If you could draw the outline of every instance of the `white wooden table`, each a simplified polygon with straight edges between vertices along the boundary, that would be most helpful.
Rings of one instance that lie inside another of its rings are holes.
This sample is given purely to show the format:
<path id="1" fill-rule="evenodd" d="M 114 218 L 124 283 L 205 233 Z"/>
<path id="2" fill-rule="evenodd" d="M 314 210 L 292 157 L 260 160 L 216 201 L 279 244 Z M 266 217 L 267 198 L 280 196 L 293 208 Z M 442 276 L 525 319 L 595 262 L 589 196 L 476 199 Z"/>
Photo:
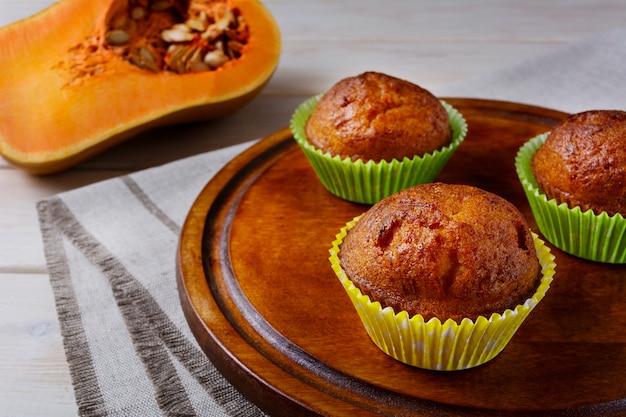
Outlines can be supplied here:
<path id="1" fill-rule="evenodd" d="M 626 3 L 622 0 L 527 0 L 489 0 L 466 2 L 460 0 L 378 1 L 349 0 L 329 1 L 265 0 L 278 22 L 283 36 L 283 52 L 279 67 L 272 81 L 257 99 L 239 112 L 221 120 L 148 132 L 66 172 L 46 177 L 31 176 L 0 160 L 0 416 L 69 416 L 77 413 L 45 263 L 35 206 L 35 201 L 60 192 L 202 152 L 264 136 L 286 126 L 294 107 L 307 97 L 324 90 L 343 77 L 372 69 L 408 79 L 434 91 L 440 86 L 474 75 L 506 67 L 592 33 L 623 25 L 626 20 Z M 19 0 L 0 0 L 0 26 L 36 13 L 53 1 Z"/>

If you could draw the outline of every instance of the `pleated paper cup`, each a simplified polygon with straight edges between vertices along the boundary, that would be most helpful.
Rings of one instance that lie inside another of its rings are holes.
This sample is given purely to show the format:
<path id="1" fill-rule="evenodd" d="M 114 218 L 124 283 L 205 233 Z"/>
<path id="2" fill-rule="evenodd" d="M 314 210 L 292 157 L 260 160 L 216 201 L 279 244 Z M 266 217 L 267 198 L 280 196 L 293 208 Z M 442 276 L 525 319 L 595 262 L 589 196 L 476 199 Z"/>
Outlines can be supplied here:
<path id="1" fill-rule="evenodd" d="M 448 103 L 441 101 L 448 114 L 453 134 L 451 144 L 433 152 L 411 158 L 406 157 L 401 161 L 394 159 L 390 161 L 381 160 L 377 162 L 370 160 L 366 162 L 360 159 L 355 162 L 349 158 L 342 158 L 320 150 L 311 144 L 306 137 L 305 125 L 322 95 L 318 95 L 307 100 L 298 107 L 291 118 L 290 127 L 295 140 L 303 151 L 320 181 L 331 193 L 343 199 L 357 203 L 372 204 L 400 190 L 419 184 L 432 182 L 438 175 L 454 152 L 463 141 L 467 133 L 467 123 L 461 114 Z"/>
<path id="2" fill-rule="evenodd" d="M 550 132 L 536 136 L 526 142 L 519 150 L 515 161 L 517 173 L 522 185 L 538 227 L 546 240 L 561 250 L 571 255 L 591 261 L 616 264 L 626 264 L 626 221 L 620 213 L 610 216 L 605 212 L 597 214 L 590 210 L 583 211 L 580 206 L 570 207 L 567 203 L 548 197 L 539 187 L 531 169 L 531 159 L 534 153 L 543 145 Z"/>
<path id="3" fill-rule="evenodd" d="M 542 278 L 534 295 L 522 304 L 499 313 L 493 313 L 489 318 L 481 316 L 474 321 L 466 317 L 459 323 L 451 319 L 441 322 L 437 317 L 426 321 L 418 314 L 410 317 L 406 311 L 395 312 L 391 307 L 383 308 L 379 302 L 373 301 L 353 284 L 341 267 L 339 257 L 341 243 L 348 232 L 356 223 L 361 216 L 358 216 L 341 229 L 332 245 L 330 260 L 332 267 L 352 302 L 371 340 L 386 354 L 403 363 L 424 369 L 453 371 L 471 368 L 485 363 L 497 356 L 501 352 L 530 313 L 543 298 L 550 286 L 556 267 L 553 256 L 540 238 L 533 233 L 534 244 L 541 267 Z"/>

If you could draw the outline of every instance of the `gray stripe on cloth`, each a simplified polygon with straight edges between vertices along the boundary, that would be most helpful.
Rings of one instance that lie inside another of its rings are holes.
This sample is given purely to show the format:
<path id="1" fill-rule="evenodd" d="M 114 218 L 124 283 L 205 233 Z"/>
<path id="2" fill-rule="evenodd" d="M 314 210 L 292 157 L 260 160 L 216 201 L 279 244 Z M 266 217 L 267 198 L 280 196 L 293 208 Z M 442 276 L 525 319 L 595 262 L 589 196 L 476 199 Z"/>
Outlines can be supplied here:
<path id="1" fill-rule="evenodd" d="M 214 397 L 231 415 L 239 417 L 252 417 L 265 415 L 255 406 L 243 407 L 242 402 L 243 398 L 221 375 L 212 365 L 207 363 L 207 358 L 192 345 L 186 343 L 184 347 L 174 344 L 168 344 L 169 348 L 191 373 Z M 138 184 L 129 176 L 120 177 L 124 183 L 144 206 L 152 214 L 176 235 L 180 234 L 181 228 L 154 203 Z M 160 325 L 170 320 L 154 302 L 159 312 L 160 320 L 152 320 L 155 327 L 161 328 L 163 335 L 169 335 L 163 341 L 171 341 L 181 339 L 186 340 L 174 325 L 168 326 Z M 186 351 L 193 351 L 193 355 L 186 355 Z M 216 378 L 220 379 L 221 383 L 216 383 Z"/>
<path id="2" fill-rule="evenodd" d="M 165 416 L 192 416 L 196 415 L 161 339 L 158 330 L 153 327 L 156 320 L 152 315 L 158 316 L 159 308 L 144 287 L 128 273 L 125 267 L 83 228 L 79 222 L 60 199 L 52 199 L 49 204 L 56 219 L 63 219 L 63 224 L 57 224 L 74 245 L 93 263 L 99 266 L 109 280 L 113 294 L 132 338 L 137 353 L 142 361 L 155 389 L 157 402 Z"/>
<path id="3" fill-rule="evenodd" d="M 67 259 L 62 241 L 62 237 L 57 228 L 55 223 L 64 221 L 54 209 L 51 199 L 38 202 L 37 207 L 42 235 L 45 244 L 44 248 L 59 321 L 67 360 L 72 378 L 79 415 L 86 417 L 107 416 L 106 408 L 93 363 L 92 354 L 85 334 L 80 312 L 73 286 L 68 278 L 70 274 Z"/>
<path id="4" fill-rule="evenodd" d="M 132 338 L 135 349 L 143 364 L 156 393 L 156 401 L 165 416 L 194 416 L 196 413 L 172 361 L 174 357 L 228 413 L 234 416 L 254 416 L 263 415 L 255 406 L 249 403 L 224 379 L 203 354 L 171 321 L 145 287 L 126 269 L 122 263 L 88 232 L 61 199 L 57 197 L 40 203 L 42 227 L 51 247 L 53 239 L 60 240 L 63 234 L 95 265 L 99 267 L 108 279 L 117 304 Z M 87 410 L 83 407 L 78 409 L 82 416 L 107 416 L 102 396 L 84 396 L 87 391 L 98 385 L 91 356 L 79 354 L 73 356 L 67 350 L 68 362 L 72 357 L 73 379 L 77 387 L 77 397 L 84 399 L 90 398 L 94 405 L 90 414 L 82 414 Z M 75 298 L 68 269 L 63 270 L 56 267 L 53 282 L 57 303 L 66 297 Z M 133 188 L 133 193 L 149 212 L 162 222 L 174 223 L 157 208 L 134 181 L 129 181 Z M 70 314 L 81 314 L 75 302 L 64 302 L 70 313 L 64 314 L 63 319 Z M 80 320 L 74 325 L 81 334 L 83 328 Z M 83 383 L 83 375 L 96 377 Z M 63 332 L 64 340 L 69 341 L 70 335 Z M 68 343 L 73 353 L 77 345 Z M 63 254 L 55 253 L 55 257 L 64 257 Z"/>
<path id="5" fill-rule="evenodd" d="M 175 234 L 178 235 L 182 228 L 177 224 L 160 209 L 148 196 L 134 179 L 127 175 L 120 178 L 129 189 L 144 206 L 144 207 L 167 227 Z"/>

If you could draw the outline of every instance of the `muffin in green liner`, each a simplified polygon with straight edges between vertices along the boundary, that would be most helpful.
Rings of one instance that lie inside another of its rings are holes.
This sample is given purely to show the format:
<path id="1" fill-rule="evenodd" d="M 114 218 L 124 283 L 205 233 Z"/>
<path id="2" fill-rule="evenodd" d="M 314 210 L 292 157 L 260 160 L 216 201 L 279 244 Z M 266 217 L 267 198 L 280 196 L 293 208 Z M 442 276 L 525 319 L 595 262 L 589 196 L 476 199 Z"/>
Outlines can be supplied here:
<path id="1" fill-rule="evenodd" d="M 441 101 L 448 114 L 452 131 L 452 139 L 450 144 L 434 152 L 411 158 L 406 157 L 401 161 L 396 160 L 375 162 L 371 160 L 365 162 L 361 159 L 354 161 L 349 158 L 342 158 L 320 150 L 313 146 L 306 138 L 305 127 L 307 121 L 321 96 L 321 94 L 307 100 L 298 107 L 292 116 L 290 127 L 294 138 L 304 153 L 322 184 L 333 194 L 343 199 L 357 203 L 372 204 L 396 192 L 414 185 L 431 182 L 435 179 L 454 152 L 463 141 L 467 133 L 467 123 L 461 114 L 448 103 Z"/>
<path id="2" fill-rule="evenodd" d="M 550 132 L 546 132 L 531 139 L 520 148 L 515 161 L 517 173 L 540 231 L 548 241 L 561 250 L 569 254 L 580 258 L 597 262 L 620 264 L 626 263 L 626 220 L 620 212 L 610 217 L 605 211 L 597 215 L 591 210 L 584 211 L 578 206 L 570 208 L 566 202 L 559 203 L 554 199 L 549 199 L 538 186 L 531 168 L 531 157 L 543 145 Z"/>
<path id="3" fill-rule="evenodd" d="M 481 365 L 493 359 L 502 351 L 531 312 L 544 297 L 552 282 L 556 266 L 553 255 L 536 234 L 532 233 L 536 252 L 541 266 L 542 277 L 535 293 L 522 304 L 502 312 L 495 312 L 488 317 L 480 316 L 475 320 L 465 318 L 459 322 L 449 319 L 442 322 L 436 316 L 426 322 L 421 314 L 410 315 L 405 311 L 395 311 L 390 307 L 383 307 L 380 302 L 371 299 L 355 286 L 341 266 L 339 255 L 342 242 L 348 232 L 362 216 L 357 216 L 340 230 L 332 244 L 329 260 L 334 271 L 356 310 L 369 337 L 379 349 L 396 360 L 415 367 L 432 370 L 451 371 L 467 369 Z"/>

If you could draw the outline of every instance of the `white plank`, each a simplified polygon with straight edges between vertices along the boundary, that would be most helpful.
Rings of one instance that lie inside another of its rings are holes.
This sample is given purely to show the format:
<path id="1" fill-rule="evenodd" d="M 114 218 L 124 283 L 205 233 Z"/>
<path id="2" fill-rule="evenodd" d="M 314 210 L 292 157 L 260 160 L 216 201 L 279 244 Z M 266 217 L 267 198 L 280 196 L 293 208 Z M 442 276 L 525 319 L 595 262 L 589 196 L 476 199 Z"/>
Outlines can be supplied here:
<path id="1" fill-rule="evenodd" d="M 76 415 L 76 406 L 68 368 L 66 362 L 52 295 L 47 274 L 0 274 L 0 342 L 1 369 L 0 374 L 0 416 L 67 416 Z"/>
<path id="2" fill-rule="evenodd" d="M 54 1 L 46 1 L 24 0 L 17 1 L 15 0 L 0 0 L 0 26 L 26 18 L 44 9 L 54 3 Z"/>
<path id="3" fill-rule="evenodd" d="M 46 268 L 41 237 L 35 204 L 39 200 L 58 193 L 119 175 L 126 172 L 114 171 L 69 171 L 55 176 L 34 176 L 15 169 L 0 169 L 0 272 L 29 272 L 46 273 Z"/>
<path id="4" fill-rule="evenodd" d="M 326 0 L 318 1 L 268 0 L 263 2 L 272 11 L 281 28 L 291 42 L 302 41 L 312 41 L 319 43 L 350 40 L 361 43 L 388 41 L 390 43 L 420 41 L 418 40 L 465 42 L 490 40 L 494 42 L 559 40 L 565 41 L 596 31 L 624 25 L 624 13 L 626 6 L 622 0 L 574 0 L 570 1 L 518 0 L 483 0 L 479 1 L 433 0 L 382 2 L 378 0 L 362 0 L 342 1 Z"/>

